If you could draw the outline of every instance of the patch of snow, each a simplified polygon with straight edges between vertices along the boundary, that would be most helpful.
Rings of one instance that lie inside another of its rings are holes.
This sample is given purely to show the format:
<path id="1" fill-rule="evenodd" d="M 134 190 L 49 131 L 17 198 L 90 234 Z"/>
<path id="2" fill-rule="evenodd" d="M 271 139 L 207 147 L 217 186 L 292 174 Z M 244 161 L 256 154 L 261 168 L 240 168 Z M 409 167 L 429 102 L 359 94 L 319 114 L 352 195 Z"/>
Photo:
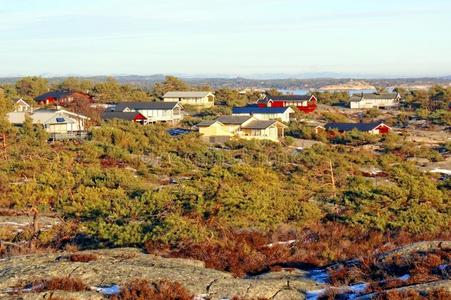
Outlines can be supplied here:
<path id="1" fill-rule="evenodd" d="M 120 287 L 116 284 L 112 284 L 114 285 L 107 286 L 91 287 L 91 289 L 104 295 L 110 296 L 111 295 L 115 295 L 119 294 L 120 290 Z"/>
<path id="2" fill-rule="evenodd" d="M 358 283 L 360 284 L 351 285 L 349 288 L 351 292 L 352 293 L 348 294 L 348 299 L 354 299 L 361 295 L 368 287 L 370 285 L 367 283 Z"/>
<path id="3" fill-rule="evenodd" d="M 333 289 L 337 292 L 345 297 L 345 299 L 355 299 L 359 297 L 366 291 L 370 284 L 362 282 L 364 283 L 353 284 L 349 286 L 331 287 Z M 321 298 L 326 293 L 327 289 L 321 289 L 317 290 L 307 291 L 306 296 L 306 300 L 315 300 Z M 320 283 L 327 283 L 328 276 L 326 271 L 319 269 L 320 270 L 315 270 L 311 272 L 310 277 L 317 280 L 319 283 L 319 279 L 324 281 Z M 408 273 L 404 275 L 397 278 L 397 279 L 405 281 L 409 280 L 410 276 Z"/>
<path id="4" fill-rule="evenodd" d="M 315 269 L 317 270 L 313 270 L 309 273 L 308 277 L 318 283 L 328 283 L 329 281 L 329 275 L 326 269 Z"/>
<path id="5" fill-rule="evenodd" d="M 346 299 L 354 299 L 360 296 L 360 294 L 364 292 L 367 288 L 369 285 L 366 283 L 358 283 L 360 284 L 355 284 L 350 286 L 346 286 L 335 288 L 331 287 L 340 294 L 346 296 Z M 306 295 L 306 299 L 309 300 L 315 300 L 325 295 L 327 289 L 321 289 L 319 290 L 307 291 Z"/>
<path id="6" fill-rule="evenodd" d="M 282 241 L 268 244 L 265 246 L 270 248 L 276 245 L 290 245 L 294 244 L 297 240 L 291 240 L 287 241 Z"/>
<path id="7" fill-rule="evenodd" d="M 193 300 L 205 300 L 209 299 L 209 298 L 208 294 L 200 294 L 202 295 L 198 295 L 193 298 Z"/>
<path id="8" fill-rule="evenodd" d="M 430 173 L 436 173 L 448 175 L 451 175 L 451 170 L 446 169 L 442 169 L 436 168 L 432 170 L 431 169 Z"/>
<path id="9" fill-rule="evenodd" d="M 30 293 L 40 289 L 44 287 L 44 284 L 40 284 L 36 285 L 32 285 L 28 287 L 24 288 L 9 288 L 4 291 L 7 293 L 21 293 L 19 292 L 26 293 Z"/>
<path id="10" fill-rule="evenodd" d="M 320 296 L 324 295 L 324 294 L 326 291 L 326 289 L 321 289 L 319 290 L 307 291 L 306 294 L 306 300 L 314 300 L 319 299 Z"/>
<path id="11" fill-rule="evenodd" d="M 10 225 L 11 226 L 15 226 L 22 227 L 29 226 L 32 224 L 28 223 L 24 223 L 10 222 L 6 221 L 4 222 L 0 222 L 0 226 Z"/>
<path id="12" fill-rule="evenodd" d="M 398 278 L 399 280 L 406 281 L 410 279 L 410 275 L 408 274 L 404 274 L 406 275 L 401 276 Z"/>

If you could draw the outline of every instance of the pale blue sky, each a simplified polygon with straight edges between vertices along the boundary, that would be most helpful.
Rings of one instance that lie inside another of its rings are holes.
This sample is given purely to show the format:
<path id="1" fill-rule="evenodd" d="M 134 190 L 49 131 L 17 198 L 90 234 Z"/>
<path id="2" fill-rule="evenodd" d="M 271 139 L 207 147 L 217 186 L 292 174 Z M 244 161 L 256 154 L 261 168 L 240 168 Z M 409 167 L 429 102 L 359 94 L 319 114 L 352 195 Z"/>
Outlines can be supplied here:
<path id="1" fill-rule="evenodd" d="M 234 75 L 325 72 L 333 72 L 391 76 L 431 76 L 451 74 L 451 0 L 149 0 L 0 0 L 0 76 L 25 75 L 94 75 L 176 73 L 191 74 L 227 74 Z"/>

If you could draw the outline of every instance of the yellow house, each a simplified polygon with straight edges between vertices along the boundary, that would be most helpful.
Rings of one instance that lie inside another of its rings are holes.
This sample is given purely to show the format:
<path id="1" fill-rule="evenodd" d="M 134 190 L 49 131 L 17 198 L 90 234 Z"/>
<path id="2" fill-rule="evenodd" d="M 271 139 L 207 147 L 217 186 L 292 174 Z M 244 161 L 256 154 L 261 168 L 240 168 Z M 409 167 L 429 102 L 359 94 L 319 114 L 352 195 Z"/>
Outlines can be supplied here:
<path id="1" fill-rule="evenodd" d="M 206 91 L 171 91 L 166 93 L 163 97 L 163 102 L 178 102 L 182 104 L 186 104 L 196 106 L 210 107 L 214 106 L 215 95 L 213 93 Z"/>
<path id="2" fill-rule="evenodd" d="M 277 142 L 284 137 L 284 131 L 287 126 L 276 120 L 259 120 L 251 116 L 222 116 L 216 120 L 210 121 L 204 121 L 196 125 L 198 128 L 200 133 L 205 140 L 213 143 L 224 142 L 234 137 L 236 138 L 249 139 L 270 140 Z"/>

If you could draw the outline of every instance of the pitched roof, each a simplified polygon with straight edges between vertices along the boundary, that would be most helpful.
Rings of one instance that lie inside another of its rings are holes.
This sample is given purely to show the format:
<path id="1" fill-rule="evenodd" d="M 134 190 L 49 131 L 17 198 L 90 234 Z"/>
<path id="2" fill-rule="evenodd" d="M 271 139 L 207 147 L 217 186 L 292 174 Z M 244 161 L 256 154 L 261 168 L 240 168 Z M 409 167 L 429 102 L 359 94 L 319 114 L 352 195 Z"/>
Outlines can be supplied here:
<path id="1" fill-rule="evenodd" d="M 220 123 L 225 124 L 236 125 L 240 125 L 244 123 L 252 118 L 251 116 L 232 116 L 228 115 L 226 116 L 222 116 L 217 119 Z"/>
<path id="2" fill-rule="evenodd" d="M 291 109 L 290 107 L 266 107 L 262 108 L 257 106 L 247 106 L 245 107 L 234 107 L 232 110 L 233 114 L 280 114 L 284 113 L 288 110 L 292 110 Z"/>
<path id="3" fill-rule="evenodd" d="M 400 95 L 397 93 L 362 93 L 360 94 L 355 94 L 351 96 L 350 101 L 354 102 L 358 102 L 364 99 L 378 100 L 393 99 L 393 100 L 397 98 Z"/>
<path id="4" fill-rule="evenodd" d="M 108 120 L 117 119 L 131 121 L 135 120 L 135 118 L 139 115 L 140 115 L 145 118 L 143 115 L 138 112 L 104 112 L 102 115 L 102 119 L 104 120 Z"/>
<path id="5" fill-rule="evenodd" d="M 202 98 L 208 96 L 213 93 L 208 91 L 169 91 L 171 92 L 167 92 L 163 97 L 164 98 Z"/>
<path id="6" fill-rule="evenodd" d="M 86 95 L 90 95 L 83 92 L 76 91 L 67 89 L 60 89 L 62 90 L 57 90 L 48 92 L 40 95 L 34 98 L 34 100 L 39 101 L 44 101 L 50 98 L 60 99 L 71 95 L 74 93 L 81 93 Z"/>
<path id="7" fill-rule="evenodd" d="M 269 100 L 280 101 L 306 101 L 310 100 L 312 96 L 308 95 L 287 95 L 275 96 L 267 95 L 265 99 Z"/>
<path id="8" fill-rule="evenodd" d="M 164 102 L 161 101 L 157 102 L 123 102 L 117 103 L 117 104 L 114 109 L 114 111 L 118 112 L 122 112 L 124 109 L 128 108 L 136 110 L 171 110 L 175 108 L 176 106 L 180 106 L 181 105 L 176 102 Z"/>
<path id="9" fill-rule="evenodd" d="M 62 110 L 50 110 L 45 109 L 41 110 L 37 110 L 32 113 L 24 112 L 13 112 L 8 114 L 8 118 L 11 124 L 23 124 L 25 121 L 25 116 L 29 116 L 32 120 L 32 124 L 59 124 L 74 123 L 77 121 L 73 117 L 77 117 L 85 119 L 89 119 L 87 117 L 79 115 Z"/>
<path id="10" fill-rule="evenodd" d="M 382 122 L 374 122 L 370 123 L 328 123 L 324 126 L 327 130 L 331 130 L 336 129 L 340 131 L 351 131 L 355 129 L 361 131 L 370 131 L 374 129 L 380 125 L 382 124 L 386 125 Z"/>
<path id="11" fill-rule="evenodd" d="M 199 122 L 201 123 L 196 124 L 196 127 L 208 127 L 219 121 L 216 120 L 207 120 L 203 121 Z"/>
<path id="12" fill-rule="evenodd" d="M 27 107 L 30 107 L 30 105 L 22 99 L 18 99 L 15 103 L 15 105 L 23 105 Z"/>
<path id="13" fill-rule="evenodd" d="M 53 109 L 41 108 L 36 110 L 35 109 L 32 113 L 33 115 L 44 114 L 53 114 L 58 113 L 65 114 L 70 116 L 75 117 L 82 119 L 89 119 L 89 117 L 79 114 L 65 110 L 61 109 Z"/>
<path id="14" fill-rule="evenodd" d="M 242 126 L 242 128 L 247 129 L 265 129 L 279 122 L 276 121 L 274 120 L 254 120 Z"/>

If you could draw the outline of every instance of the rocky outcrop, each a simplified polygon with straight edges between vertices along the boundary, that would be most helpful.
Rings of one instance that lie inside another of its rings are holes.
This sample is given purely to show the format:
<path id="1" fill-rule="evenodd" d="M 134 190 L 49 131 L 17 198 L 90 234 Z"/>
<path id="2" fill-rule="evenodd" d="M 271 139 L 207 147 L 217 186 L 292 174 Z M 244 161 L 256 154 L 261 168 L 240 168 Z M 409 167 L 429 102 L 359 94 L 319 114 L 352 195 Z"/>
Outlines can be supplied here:
<path id="1" fill-rule="evenodd" d="M 61 277 L 72 277 L 80 278 L 83 282 L 92 287 L 115 284 L 121 286 L 134 279 L 146 279 L 153 282 L 164 280 L 179 282 L 195 295 L 218 299 L 230 298 L 237 296 L 252 298 L 285 299 L 303 299 L 306 291 L 321 288 L 321 285 L 307 278 L 308 272 L 299 270 L 271 273 L 244 279 L 234 277 L 228 273 L 205 268 L 203 262 L 193 260 L 165 258 L 144 254 L 139 249 L 117 249 L 88 251 L 97 255 L 97 259 L 86 263 L 69 261 L 68 253 L 33 255 L 29 255 L 0 260 L 0 298 L 18 299 L 7 294 L 8 289 L 40 278 Z M 53 297 L 57 296 L 70 299 L 102 299 L 101 294 L 95 292 L 67 293 L 58 291 L 53 293 Z M 24 293 L 21 299 L 49 299 L 51 292 L 41 293 Z"/>
<path id="2" fill-rule="evenodd" d="M 439 290 L 441 289 L 451 293 L 451 280 L 441 280 L 439 281 L 434 282 L 412 285 L 406 286 L 404 287 L 396 288 L 385 291 L 386 292 L 398 292 L 415 291 L 422 293 L 429 293 L 435 290 Z M 372 294 L 368 294 L 354 298 L 354 299 L 359 300 L 368 300 L 372 299 L 377 295 L 382 294 L 380 293 L 370 293 Z"/>
<path id="3" fill-rule="evenodd" d="M 392 251 L 386 252 L 379 256 L 379 261 L 383 261 L 390 258 L 394 256 L 405 256 L 413 254 L 411 253 L 423 252 L 427 252 L 439 250 L 446 251 L 451 251 L 451 241 L 423 241 L 400 247 Z"/>

